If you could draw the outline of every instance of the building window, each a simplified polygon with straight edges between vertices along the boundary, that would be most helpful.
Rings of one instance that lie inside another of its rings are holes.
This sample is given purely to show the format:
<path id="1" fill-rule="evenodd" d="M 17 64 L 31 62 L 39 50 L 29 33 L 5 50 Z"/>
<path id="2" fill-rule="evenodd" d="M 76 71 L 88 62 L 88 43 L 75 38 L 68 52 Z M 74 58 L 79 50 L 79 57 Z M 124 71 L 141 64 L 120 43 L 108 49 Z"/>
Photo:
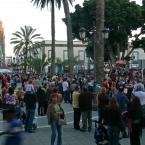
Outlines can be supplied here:
<path id="1" fill-rule="evenodd" d="M 50 50 L 48 50 L 48 60 L 50 63 L 51 59 L 52 51 Z"/>
<path id="2" fill-rule="evenodd" d="M 65 50 L 63 52 L 63 58 L 64 62 L 66 60 L 68 60 L 68 52 L 69 51 Z"/>
<path id="3" fill-rule="evenodd" d="M 79 50 L 78 53 L 79 59 L 80 61 L 84 61 L 85 59 L 85 54 L 84 50 Z"/>

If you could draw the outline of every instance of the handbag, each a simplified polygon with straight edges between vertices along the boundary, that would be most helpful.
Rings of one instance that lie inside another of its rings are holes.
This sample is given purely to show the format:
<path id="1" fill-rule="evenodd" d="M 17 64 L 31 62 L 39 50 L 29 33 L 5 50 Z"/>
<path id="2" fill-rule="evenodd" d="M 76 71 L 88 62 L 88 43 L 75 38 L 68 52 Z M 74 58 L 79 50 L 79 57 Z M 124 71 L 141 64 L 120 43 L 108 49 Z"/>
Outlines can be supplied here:
<path id="1" fill-rule="evenodd" d="M 60 115 L 58 122 L 59 125 L 66 125 L 67 124 L 66 121 L 65 114 L 63 108 L 59 105 L 60 108 L 63 113 L 63 114 Z"/>
<path id="2" fill-rule="evenodd" d="M 59 118 L 58 123 L 60 125 L 67 125 L 66 120 L 67 119 L 63 119 Z"/>

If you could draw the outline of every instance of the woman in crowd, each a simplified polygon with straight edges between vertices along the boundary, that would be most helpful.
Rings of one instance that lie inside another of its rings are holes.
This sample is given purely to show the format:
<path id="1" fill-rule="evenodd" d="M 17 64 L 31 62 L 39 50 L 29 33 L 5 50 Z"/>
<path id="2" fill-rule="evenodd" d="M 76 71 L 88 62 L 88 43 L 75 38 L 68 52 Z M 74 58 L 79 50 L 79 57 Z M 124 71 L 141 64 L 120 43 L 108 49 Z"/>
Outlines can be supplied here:
<path id="1" fill-rule="evenodd" d="M 128 113 L 130 128 L 129 127 L 130 140 L 130 144 L 133 145 L 141 145 L 140 141 L 140 137 L 142 130 L 141 121 L 143 114 L 139 98 L 134 96 L 133 98 L 132 96 L 131 102 L 128 109 Z"/>
<path id="2" fill-rule="evenodd" d="M 16 95 L 14 94 L 14 90 L 11 86 L 10 88 L 9 86 L 8 93 L 7 92 L 4 96 L 4 109 L 11 108 L 15 107 L 16 105 Z"/>
<path id="3" fill-rule="evenodd" d="M 97 99 L 98 113 L 99 117 L 99 121 L 97 122 L 102 123 L 102 121 L 104 114 L 105 109 L 108 104 L 109 100 L 109 96 L 106 91 L 106 88 L 104 87 L 102 87 L 99 94 L 98 93 Z"/>
<path id="4" fill-rule="evenodd" d="M 72 104 L 74 112 L 74 129 L 79 130 L 80 130 L 80 121 L 81 113 L 79 105 L 79 96 L 80 94 L 79 87 L 77 86 L 74 91 L 72 95 L 72 101 L 73 99 Z"/>
<path id="5" fill-rule="evenodd" d="M 120 128 L 119 128 L 121 120 L 121 112 L 119 108 L 119 106 L 115 98 L 110 98 L 109 103 L 109 104 L 106 109 L 105 112 L 104 118 L 108 127 L 108 133 L 109 145 L 119 145 L 119 134 Z"/>
<path id="6" fill-rule="evenodd" d="M 58 134 L 57 139 L 57 145 L 62 145 L 62 125 L 60 124 L 59 123 L 60 116 L 64 114 L 64 113 L 61 108 L 58 101 L 58 95 L 55 93 L 51 95 L 51 103 L 48 108 L 47 113 L 48 118 L 48 122 L 51 126 L 51 145 L 54 145 L 55 144 L 56 134 Z"/>
<path id="7" fill-rule="evenodd" d="M 3 113 L 3 119 L 5 119 L 5 111 L 10 108 L 15 108 L 16 106 L 16 97 L 14 93 L 14 89 L 11 87 L 9 88 L 7 94 L 5 91 L 5 95 L 3 94 L 4 95 L 3 98 L 3 110 L 4 108 Z"/>
<path id="8" fill-rule="evenodd" d="M 79 97 L 79 106 L 81 111 L 82 119 L 82 128 L 79 130 L 84 132 L 88 130 L 90 132 L 92 129 L 92 104 L 93 96 L 91 92 L 90 93 L 86 87 L 85 85 L 82 89 L 82 90 Z"/>

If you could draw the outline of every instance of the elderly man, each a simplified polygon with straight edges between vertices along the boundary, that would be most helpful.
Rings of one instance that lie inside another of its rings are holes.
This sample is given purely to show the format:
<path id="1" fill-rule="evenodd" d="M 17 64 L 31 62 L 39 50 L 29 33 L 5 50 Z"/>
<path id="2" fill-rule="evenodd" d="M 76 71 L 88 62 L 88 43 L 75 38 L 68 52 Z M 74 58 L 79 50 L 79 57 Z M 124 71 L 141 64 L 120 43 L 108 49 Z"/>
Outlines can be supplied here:
<path id="1" fill-rule="evenodd" d="M 139 98 L 141 103 L 142 108 L 144 116 L 145 116 L 145 96 L 144 87 L 143 89 L 142 85 L 137 85 L 134 91 L 133 95 Z"/>

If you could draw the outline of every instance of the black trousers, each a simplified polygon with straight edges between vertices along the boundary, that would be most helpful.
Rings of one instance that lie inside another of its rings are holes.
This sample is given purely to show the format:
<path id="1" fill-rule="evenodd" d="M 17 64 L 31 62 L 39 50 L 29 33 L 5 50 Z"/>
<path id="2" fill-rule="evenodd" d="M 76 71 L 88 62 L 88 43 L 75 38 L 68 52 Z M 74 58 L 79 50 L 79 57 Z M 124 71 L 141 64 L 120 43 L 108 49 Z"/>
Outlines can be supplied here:
<path id="1" fill-rule="evenodd" d="M 38 103 L 38 115 L 46 115 L 48 104 L 47 103 L 43 103 L 42 105 L 42 103 Z"/>
<path id="2" fill-rule="evenodd" d="M 80 124 L 79 126 L 81 114 L 80 108 L 73 108 L 74 110 L 74 128 L 76 129 L 80 129 Z"/>
<path id="3" fill-rule="evenodd" d="M 140 124 L 132 124 L 132 131 L 130 135 L 130 145 L 141 145 L 140 140 L 141 129 Z"/>

